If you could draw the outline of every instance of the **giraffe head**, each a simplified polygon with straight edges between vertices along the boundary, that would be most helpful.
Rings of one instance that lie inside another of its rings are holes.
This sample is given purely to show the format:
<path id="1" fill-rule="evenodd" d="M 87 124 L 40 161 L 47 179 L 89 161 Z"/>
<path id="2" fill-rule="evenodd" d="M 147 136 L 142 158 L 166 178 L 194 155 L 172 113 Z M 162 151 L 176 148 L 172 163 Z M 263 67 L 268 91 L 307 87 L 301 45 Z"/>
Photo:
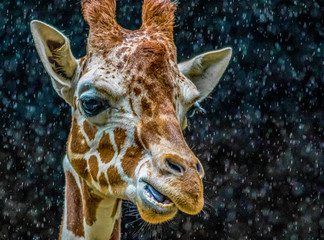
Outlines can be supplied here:
<path id="1" fill-rule="evenodd" d="M 113 197 L 130 200 L 136 204 L 142 218 L 151 223 L 159 223 L 172 219 L 179 210 L 189 214 L 198 214 L 204 206 L 202 179 L 205 173 L 200 162 L 185 142 L 182 131 L 186 126 L 186 113 L 192 105 L 204 99 L 216 85 L 228 64 L 231 56 L 231 48 L 210 52 L 200 55 L 185 63 L 177 64 L 176 49 L 173 40 L 173 27 L 176 4 L 165 0 L 144 0 L 141 29 L 134 31 L 127 30 L 118 25 L 115 19 L 116 0 L 83 0 L 82 5 L 84 18 L 90 26 L 86 56 L 78 60 L 73 57 L 67 37 L 52 27 L 39 21 L 33 21 L 31 26 L 37 50 L 57 92 L 72 108 L 72 125 L 67 144 L 67 155 L 72 166 L 79 176 L 85 180 L 89 186 L 102 196 Z"/>

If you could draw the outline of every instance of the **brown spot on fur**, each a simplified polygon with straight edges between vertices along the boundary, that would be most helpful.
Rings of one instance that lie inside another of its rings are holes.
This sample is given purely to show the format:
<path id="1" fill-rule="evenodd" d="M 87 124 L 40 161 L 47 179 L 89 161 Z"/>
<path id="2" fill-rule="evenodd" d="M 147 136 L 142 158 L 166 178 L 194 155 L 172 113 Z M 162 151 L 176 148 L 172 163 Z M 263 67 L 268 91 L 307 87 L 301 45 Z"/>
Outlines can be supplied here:
<path id="1" fill-rule="evenodd" d="M 140 85 L 144 82 L 144 79 L 142 77 L 138 77 L 136 80 Z M 135 78 L 134 77 L 134 79 L 135 79 Z"/>
<path id="2" fill-rule="evenodd" d="M 143 155 L 142 148 L 132 146 L 127 149 L 125 154 L 123 158 L 121 160 L 121 165 L 125 174 L 129 177 L 131 178 L 134 177 L 135 171 L 136 168 L 140 160 L 142 159 Z"/>
<path id="3" fill-rule="evenodd" d="M 129 49 L 127 47 L 123 47 L 121 48 L 117 51 L 116 56 L 118 58 L 120 58 L 123 53 L 124 53 Z"/>
<path id="4" fill-rule="evenodd" d="M 83 123 L 83 127 L 85 132 L 90 140 L 93 140 L 95 137 L 95 135 L 97 131 L 96 127 L 91 124 L 87 121 L 85 120 Z"/>
<path id="5" fill-rule="evenodd" d="M 105 174 L 102 172 L 100 175 L 99 179 L 99 183 L 100 185 L 103 189 L 107 189 L 108 188 L 108 184 Z"/>
<path id="6" fill-rule="evenodd" d="M 143 66 L 140 62 L 137 67 L 138 72 L 141 72 L 143 70 Z"/>
<path id="7" fill-rule="evenodd" d="M 83 211 L 85 215 L 85 220 L 87 225 L 92 226 L 93 224 L 96 220 L 96 212 L 100 202 L 104 199 L 95 194 L 91 188 L 83 181 L 81 183 L 83 195 L 82 194 L 84 204 L 83 205 Z"/>
<path id="8" fill-rule="evenodd" d="M 80 130 L 80 126 L 79 126 L 77 121 L 74 117 L 73 119 L 72 124 L 72 129 L 70 135 L 70 141 L 69 146 L 70 144 L 70 149 L 73 153 L 78 154 L 83 154 L 87 153 L 90 149 L 88 145 L 87 144 L 85 137 L 82 134 Z"/>
<path id="9" fill-rule="evenodd" d="M 116 194 L 116 193 L 120 193 L 126 185 L 127 185 L 125 181 L 123 181 L 119 173 L 118 172 L 117 168 L 114 166 L 110 166 L 107 171 L 108 178 L 110 186 L 111 186 L 112 192 Z"/>
<path id="10" fill-rule="evenodd" d="M 97 157 L 94 155 L 92 155 L 89 159 L 89 163 L 90 173 L 92 177 L 95 181 L 97 181 L 97 177 L 99 169 Z"/>
<path id="11" fill-rule="evenodd" d="M 113 63 L 112 61 L 113 60 L 109 58 L 107 59 L 106 57 L 105 61 L 107 66 L 111 67 Z M 107 57 L 108 53 L 109 52 L 104 52 L 104 55 L 105 53 Z"/>
<path id="12" fill-rule="evenodd" d="M 77 172 L 80 177 L 85 178 L 83 179 L 90 181 L 89 174 L 87 167 L 87 161 L 85 159 L 81 158 L 72 158 L 70 161 L 72 166 L 76 172 Z"/>
<path id="13" fill-rule="evenodd" d="M 112 159 L 114 156 L 115 152 L 112 143 L 111 145 L 109 134 L 108 134 L 105 132 L 104 132 L 99 143 L 99 145 L 97 149 L 100 155 L 101 161 L 104 163 L 109 163 Z"/>
<path id="14" fill-rule="evenodd" d="M 120 240 L 121 238 L 121 218 L 118 218 L 115 222 L 115 223 L 112 234 L 110 238 L 110 240 Z"/>
<path id="15" fill-rule="evenodd" d="M 119 69 L 122 69 L 124 67 L 124 63 L 123 62 L 119 62 L 117 65 L 118 70 Z"/>
<path id="16" fill-rule="evenodd" d="M 142 113 L 145 115 L 146 115 L 150 117 L 152 117 L 152 109 L 151 104 L 148 100 L 147 98 L 143 97 L 141 100 Z"/>
<path id="17" fill-rule="evenodd" d="M 82 207 L 82 199 L 81 195 L 80 190 L 74 177 L 71 172 L 65 171 L 66 188 L 65 190 L 66 194 L 67 214 L 67 229 L 74 233 L 76 236 L 80 237 L 84 237 L 83 216 L 83 212 L 81 211 Z"/>
<path id="18" fill-rule="evenodd" d="M 135 96 L 139 96 L 141 93 L 141 89 L 136 87 L 134 89 Z"/>
<path id="19" fill-rule="evenodd" d="M 114 135 L 116 146 L 117 144 L 118 153 L 120 153 L 121 148 L 125 141 L 126 137 L 126 130 L 121 128 L 116 128 L 114 131 Z"/>

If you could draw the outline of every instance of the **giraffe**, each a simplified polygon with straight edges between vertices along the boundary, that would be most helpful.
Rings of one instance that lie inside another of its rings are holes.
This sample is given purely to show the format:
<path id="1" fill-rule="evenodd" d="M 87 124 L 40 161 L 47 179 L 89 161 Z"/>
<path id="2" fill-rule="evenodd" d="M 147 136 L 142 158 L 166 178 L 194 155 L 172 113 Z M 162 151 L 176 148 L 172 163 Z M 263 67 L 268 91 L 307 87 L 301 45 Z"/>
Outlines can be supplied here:
<path id="1" fill-rule="evenodd" d="M 173 39 L 173 26 L 175 17 L 176 3 L 165 0 L 144 0 L 142 11 L 142 26 L 137 30 L 128 30 L 121 27 L 116 20 L 116 0 L 83 0 L 81 4 L 85 20 L 89 26 L 86 56 L 76 60 L 71 51 L 69 39 L 57 29 L 37 20 L 31 21 L 31 30 L 37 51 L 57 93 L 72 107 L 72 121 L 63 162 L 65 177 L 65 192 L 63 216 L 59 235 L 60 239 L 121 239 L 121 204 L 123 200 L 129 200 L 135 204 L 142 219 L 152 224 L 157 224 L 173 219 L 178 210 L 191 215 L 198 214 L 202 209 L 204 204 L 202 179 L 205 173 L 200 162 L 185 142 L 182 131 L 187 125 L 186 113 L 193 105 L 198 106 L 200 102 L 208 96 L 217 84 L 229 63 L 232 53 L 231 47 L 205 53 L 197 56 L 188 61 L 178 64 L 176 48 Z"/>

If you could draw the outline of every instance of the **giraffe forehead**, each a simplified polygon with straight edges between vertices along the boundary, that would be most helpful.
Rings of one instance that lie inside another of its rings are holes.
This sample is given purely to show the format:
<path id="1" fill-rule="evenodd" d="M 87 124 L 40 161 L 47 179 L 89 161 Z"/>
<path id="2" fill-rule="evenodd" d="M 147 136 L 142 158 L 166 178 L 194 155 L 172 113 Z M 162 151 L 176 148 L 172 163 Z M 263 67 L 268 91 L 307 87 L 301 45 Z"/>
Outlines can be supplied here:
<path id="1" fill-rule="evenodd" d="M 185 105 L 189 105 L 198 98 L 199 94 L 194 84 L 183 75 L 181 74 L 175 61 L 176 52 L 173 42 L 169 42 L 163 39 L 157 39 L 156 36 L 149 36 L 139 31 L 131 33 L 131 37 L 125 38 L 124 42 L 104 52 L 92 53 L 87 55 L 87 59 L 82 61 L 89 66 L 83 68 L 87 70 L 80 81 L 79 88 L 79 92 L 92 87 L 95 91 L 107 96 L 108 99 L 113 98 L 118 105 L 123 107 L 127 112 L 139 113 L 148 116 L 159 114 L 178 112 L 187 107 L 177 107 L 178 102 Z M 122 99 L 126 101 L 118 101 Z"/>
<path id="2" fill-rule="evenodd" d="M 141 65 L 138 69 L 134 68 L 134 64 L 139 65 L 145 64 L 149 64 L 153 58 L 155 62 L 158 61 L 157 57 L 167 58 L 172 61 L 176 63 L 176 51 L 174 43 L 167 39 L 162 36 L 149 35 L 143 31 L 132 31 L 127 34 L 122 42 L 112 48 L 109 48 L 105 51 L 99 51 L 95 52 L 92 50 L 87 53 L 87 61 L 81 61 L 88 66 L 83 68 L 87 69 L 92 68 L 98 68 L 97 65 L 105 65 L 106 72 L 108 69 L 112 71 L 122 72 L 128 74 L 130 69 L 126 67 L 128 65 L 135 70 L 141 71 Z"/>

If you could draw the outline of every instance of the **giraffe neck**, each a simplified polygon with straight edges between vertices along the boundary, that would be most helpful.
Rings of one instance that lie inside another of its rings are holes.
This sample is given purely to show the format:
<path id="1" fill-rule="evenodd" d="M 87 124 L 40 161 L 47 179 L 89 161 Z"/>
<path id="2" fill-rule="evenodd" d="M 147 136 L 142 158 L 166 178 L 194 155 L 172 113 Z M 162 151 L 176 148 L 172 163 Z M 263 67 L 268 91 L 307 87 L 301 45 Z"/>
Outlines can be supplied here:
<path id="1" fill-rule="evenodd" d="M 101 239 L 120 240 L 121 205 L 121 200 L 116 198 L 109 198 L 101 196 L 88 186 L 86 182 L 78 176 L 72 167 L 67 157 L 65 157 L 63 164 L 64 168 L 66 185 L 65 188 L 65 197 L 63 218 L 61 226 L 60 239 Z"/>

